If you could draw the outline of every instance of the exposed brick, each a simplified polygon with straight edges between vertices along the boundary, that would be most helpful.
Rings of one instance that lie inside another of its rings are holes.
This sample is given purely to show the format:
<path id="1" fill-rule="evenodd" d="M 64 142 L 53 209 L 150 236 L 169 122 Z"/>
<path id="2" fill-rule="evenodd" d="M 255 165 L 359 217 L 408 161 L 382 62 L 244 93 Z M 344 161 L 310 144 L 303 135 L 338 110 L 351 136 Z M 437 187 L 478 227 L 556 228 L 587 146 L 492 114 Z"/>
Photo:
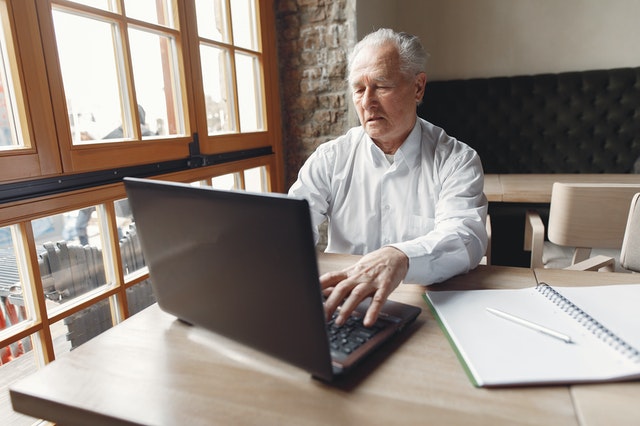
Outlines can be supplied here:
<path id="1" fill-rule="evenodd" d="M 298 15 L 287 15 L 282 18 L 281 31 L 280 35 L 282 39 L 292 41 L 297 44 L 297 40 L 299 39 L 300 35 L 300 23 Z"/>
<path id="2" fill-rule="evenodd" d="M 276 2 L 276 13 L 281 14 L 291 13 L 295 13 L 298 12 L 298 5 L 296 1 L 294 0 L 282 0 Z"/>
<path id="3" fill-rule="evenodd" d="M 295 2 L 299 5 L 298 6 L 302 8 L 307 7 L 316 8 L 322 5 L 324 5 L 324 1 L 322 0 L 298 0 Z"/>
<path id="4" fill-rule="evenodd" d="M 351 101 L 345 74 L 347 55 L 356 40 L 354 20 L 355 0 L 276 0 L 276 9 L 282 104 L 283 138 L 286 167 L 286 187 L 292 184 L 302 163 L 313 151 L 320 144 L 344 134 L 348 128 L 349 105 Z"/>

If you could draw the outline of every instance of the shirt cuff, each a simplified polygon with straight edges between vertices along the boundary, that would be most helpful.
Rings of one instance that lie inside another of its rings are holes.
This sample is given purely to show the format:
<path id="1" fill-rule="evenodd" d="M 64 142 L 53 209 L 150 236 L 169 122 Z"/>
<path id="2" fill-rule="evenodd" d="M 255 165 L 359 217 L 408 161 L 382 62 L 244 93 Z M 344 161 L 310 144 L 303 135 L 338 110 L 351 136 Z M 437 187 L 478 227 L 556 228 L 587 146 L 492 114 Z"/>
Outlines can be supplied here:
<path id="1" fill-rule="evenodd" d="M 423 249 L 411 243 L 406 242 L 402 243 L 389 244 L 388 246 L 393 247 L 401 251 L 408 257 L 409 263 L 407 273 L 403 281 L 406 283 L 429 284 L 430 283 L 425 282 L 426 272 L 428 261 Z"/>

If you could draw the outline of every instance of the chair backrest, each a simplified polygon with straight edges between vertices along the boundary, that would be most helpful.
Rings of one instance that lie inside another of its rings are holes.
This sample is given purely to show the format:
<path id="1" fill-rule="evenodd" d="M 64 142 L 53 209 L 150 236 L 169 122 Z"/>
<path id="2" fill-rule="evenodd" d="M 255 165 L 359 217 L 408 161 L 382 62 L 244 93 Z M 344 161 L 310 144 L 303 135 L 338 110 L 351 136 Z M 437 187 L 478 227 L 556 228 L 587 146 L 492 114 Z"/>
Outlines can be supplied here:
<path id="1" fill-rule="evenodd" d="M 620 258 L 620 263 L 623 268 L 640 273 L 640 193 L 636 193 L 631 202 L 625 231 Z"/>
<path id="2" fill-rule="evenodd" d="M 630 203 L 635 194 L 640 192 L 640 184 L 590 183 L 586 184 L 572 183 L 560 183 L 556 182 L 553 186 L 550 208 L 548 230 L 548 240 L 555 244 L 571 247 L 620 249 L 622 245 Z"/>

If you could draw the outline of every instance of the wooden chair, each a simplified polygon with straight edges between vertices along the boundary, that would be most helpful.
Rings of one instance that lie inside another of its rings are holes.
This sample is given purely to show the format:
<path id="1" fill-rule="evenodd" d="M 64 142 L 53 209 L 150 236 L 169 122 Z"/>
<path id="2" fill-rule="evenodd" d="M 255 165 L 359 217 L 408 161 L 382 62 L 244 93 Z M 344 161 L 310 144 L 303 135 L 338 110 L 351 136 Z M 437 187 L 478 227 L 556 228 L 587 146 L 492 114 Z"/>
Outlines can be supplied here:
<path id="1" fill-rule="evenodd" d="M 545 227 L 537 211 L 529 211 L 526 216 L 524 250 L 531 250 L 531 268 L 549 268 L 558 267 L 580 270 L 616 270 L 616 259 L 619 255 L 623 240 L 630 203 L 635 194 L 640 192 L 640 184 L 615 184 L 609 183 L 597 184 L 561 183 L 557 182 L 553 185 L 547 233 L 548 242 L 545 242 Z M 569 266 L 564 267 L 560 261 L 551 266 L 550 257 L 547 253 L 554 249 L 558 253 L 558 248 L 572 251 L 573 255 L 564 262 Z M 597 251 L 605 251 L 597 255 Z"/>
<path id="2" fill-rule="evenodd" d="M 491 261 L 492 261 L 491 257 L 492 243 L 492 235 L 491 218 L 489 214 L 487 214 L 486 223 L 486 229 L 488 238 L 488 242 L 487 247 L 484 258 L 484 264 L 489 265 L 491 265 Z"/>
<path id="3" fill-rule="evenodd" d="M 620 256 L 620 261 L 621 267 L 627 270 L 635 272 L 640 272 L 640 193 L 636 193 L 631 202 Z"/>

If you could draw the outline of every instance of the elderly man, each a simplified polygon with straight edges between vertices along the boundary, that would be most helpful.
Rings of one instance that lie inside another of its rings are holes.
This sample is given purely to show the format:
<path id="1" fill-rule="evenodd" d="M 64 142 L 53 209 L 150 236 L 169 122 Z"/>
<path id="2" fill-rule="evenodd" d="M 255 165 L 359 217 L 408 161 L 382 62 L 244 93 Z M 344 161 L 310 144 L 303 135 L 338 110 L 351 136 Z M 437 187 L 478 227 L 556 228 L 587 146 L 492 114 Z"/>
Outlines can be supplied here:
<path id="1" fill-rule="evenodd" d="M 304 164 L 288 194 L 308 199 L 315 228 L 328 219 L 328 252 L 348 253 L 364 255 L 356 264 L 344 270 L 324 274 L 319 280 L 326 296 L 325 311 L 329 317 L 341 306 L 336 322 L 342 324 L 363 298 L 374 296 L 364 319 L 365 326 L 374 323 L 385 300 L 402 281 L 429 285 L 477 267 L 487 246 L 486 222 L 487 202 L 483 192 L 483 169 L 477 153 L 465 144 L 449 136 L 441 129 L 416 116 L 416 107 L 422 100 L 425 88 L 427 55 L 417 37 L 383 28 L 367 36 L 355 46 L 349 61 L 349 84 L 361 126 L 351 129 L 343 136 L 319 146 Z"/>

